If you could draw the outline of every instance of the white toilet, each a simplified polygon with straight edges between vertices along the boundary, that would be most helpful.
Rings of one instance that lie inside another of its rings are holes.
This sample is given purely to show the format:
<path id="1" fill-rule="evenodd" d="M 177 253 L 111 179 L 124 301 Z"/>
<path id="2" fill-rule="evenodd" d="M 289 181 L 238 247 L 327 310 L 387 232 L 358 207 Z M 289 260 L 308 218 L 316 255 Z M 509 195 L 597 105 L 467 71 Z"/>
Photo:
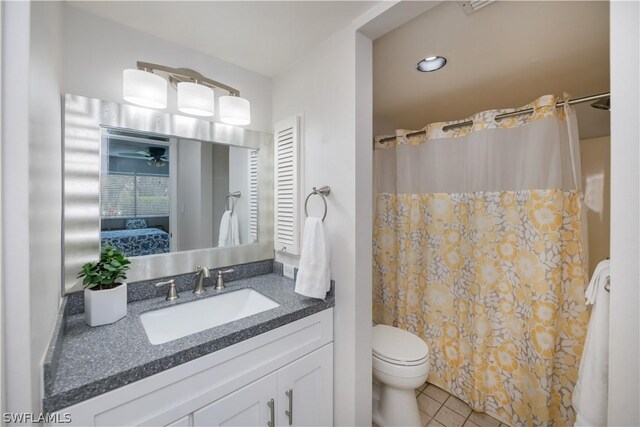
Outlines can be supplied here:
<path id="1" fill-rule="evenodd" d="M 414 390 L 425 383 L 429 371 L 428 346 L 422 339 L 411 333 L 398 328 L 385 325 L 378 325 L 373 328 L 373 377 L 375 382 L 374 393 L 373 422 L 381 427 L 392 426 L 421 426 L 421 419 Z"/>

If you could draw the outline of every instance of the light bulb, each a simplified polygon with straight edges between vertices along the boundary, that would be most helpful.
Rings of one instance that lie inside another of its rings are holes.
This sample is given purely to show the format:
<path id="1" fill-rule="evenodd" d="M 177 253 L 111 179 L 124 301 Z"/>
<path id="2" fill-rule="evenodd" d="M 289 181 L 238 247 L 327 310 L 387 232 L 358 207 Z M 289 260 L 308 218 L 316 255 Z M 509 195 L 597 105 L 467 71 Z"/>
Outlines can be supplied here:
<path id="1" fill-rule="evenodd" d="M 431 56 L 419 61 L 417 65 L 417 69 L 422 72 L 430 72 L 438 70 L 445 66 L 447 62 L 446 58 L 439 56 Z"/>

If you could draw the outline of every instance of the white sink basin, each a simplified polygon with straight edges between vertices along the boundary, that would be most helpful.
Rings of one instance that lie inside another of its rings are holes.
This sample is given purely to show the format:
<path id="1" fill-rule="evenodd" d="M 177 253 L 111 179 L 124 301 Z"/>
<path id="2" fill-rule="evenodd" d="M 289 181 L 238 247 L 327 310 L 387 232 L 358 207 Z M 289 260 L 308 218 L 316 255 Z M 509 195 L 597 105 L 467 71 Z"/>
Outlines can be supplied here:
<path id="1" fill-rule="evenodd" d="M 278 303 L 251 289 L 243 289 L 216 296 L 181 304 L 145 313 L 140 316 L 143 325 L 150 342 L 155 345 L 164 343 L 214 327 L 278 307 Z"/>

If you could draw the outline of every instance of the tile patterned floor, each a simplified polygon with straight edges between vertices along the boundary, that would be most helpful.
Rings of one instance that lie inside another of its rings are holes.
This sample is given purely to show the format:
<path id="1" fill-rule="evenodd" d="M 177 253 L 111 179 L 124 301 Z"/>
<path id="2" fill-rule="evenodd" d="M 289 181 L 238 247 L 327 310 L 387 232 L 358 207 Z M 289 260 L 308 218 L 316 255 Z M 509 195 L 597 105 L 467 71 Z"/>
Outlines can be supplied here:
<path id="1" fill-rule="evenodd" d="M 508 427 L 508 426 L 486 414 L 472 411 L 470 407 L 464 402 L 432 384 L 426 383 L 416 390 L 416 394 L 422 420 L 422 425 L 426 427 Z"/>

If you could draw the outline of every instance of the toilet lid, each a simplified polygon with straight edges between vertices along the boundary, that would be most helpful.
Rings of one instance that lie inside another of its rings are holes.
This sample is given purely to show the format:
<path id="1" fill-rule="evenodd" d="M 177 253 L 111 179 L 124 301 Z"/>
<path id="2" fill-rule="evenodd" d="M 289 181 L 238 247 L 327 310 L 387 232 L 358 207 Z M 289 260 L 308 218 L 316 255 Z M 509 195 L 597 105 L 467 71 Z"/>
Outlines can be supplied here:
<path id="1" fill-rule="evenodd" d="M 428 346 L 421 338 L 407 331 L 397 328 L 385 325 L 378 325 L 373 328 L 373 355 L 381 359 L 398 364 L 415 364 L 420 363 L 426 359 L 428 355 Z"/>

